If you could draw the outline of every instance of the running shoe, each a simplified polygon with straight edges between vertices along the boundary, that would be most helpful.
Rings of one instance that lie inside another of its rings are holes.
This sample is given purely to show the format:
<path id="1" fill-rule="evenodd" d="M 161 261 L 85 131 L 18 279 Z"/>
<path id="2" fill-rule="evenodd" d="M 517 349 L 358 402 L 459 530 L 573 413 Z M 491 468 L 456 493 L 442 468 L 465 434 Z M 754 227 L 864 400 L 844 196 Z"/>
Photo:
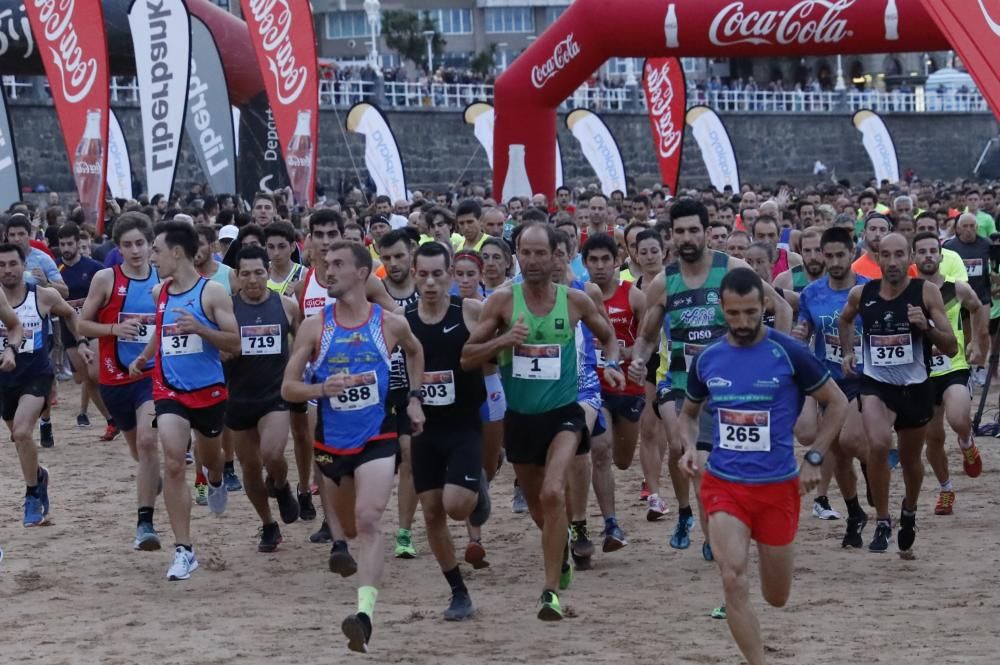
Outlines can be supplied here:
<path id="1" fill-rule="evenodd" d="M 101 441 L 108 442 L 117 437 L 120 431 L 114 423 L 110 422 L 106 425 L 105 433 L 100 438 Z M 186 454 L 186 463 L 189 465 L 193 463 L 193 457 L 189 449 Z"/>
<path id="2" fill-rule="evenodd" d="M 40 444 L 42 448 L 50 448 L 54 447 L 54 442 L 52 425 L 51 421 L 47 422 L 42 421 L 40 424 Z"/>
<path id="3" fill-rule="evenodd" d="M 649 522 L 657 521 L 668 514 L 668 509 L 665 501 L 656 494 L 651 494 L 648 498 L 648 506 L 646 518 Z"/>
<path id="4" fill-rule="evenodd" d="M 628 542 L 622 529 L 614 518 L 608 518 L 605 522 L 605 528 L 602 534 L 604 536 L 602 548 L 602 551 L 606 553 L 617 551 L 628 545 Z"/>
<path id="5" fill-rule="evenodd" d="M 585 523 L 571 523 L 570 528 L 572 534 L 571 543 L 571 550 L 574 558 L 591 558 L 596 550 L 594 543 L 590 540 L 587 527 Z"/>
<path id="6" fill-rule="evenodd" d="M 284 524 L 292 524 L 300 518 L 299 503 L 292 491 L 290 484 L 286 482 L 284 487 L 275 491 L 275 496 L 278 506 L 281 519 Z"/>
<path id="7" fill-rule="evenodd" d="M 350 553 L 347 542 L 342 540 L 333 541 L 328 561 L 328 566 L 330 571 L 343 577 L 349 577 L 356 573 L 357 569 L 357 563 Z"/>
<path id="8" fill-rule="evenodd" d="M 86 413 L 79 413 L 76 419 L 77 426 L 81 428 L 87 428 L 91 427 L 91 423 L 89 417 Z"/>
<path id="9" fill-rule="evenodd" d="M 47 523 L 47 517 L 44 512 L 42 503 L 40 498 L 36 496 L 25 496 L 24 503 L 24 510 L 23 527 L 34 527 L 43 525 Z"/>
<path id="10" fill-rule="evenodd" d="M 491 501 L 489 493 L 489 482 L 485 470 L 482 468 L 480 479 L 477 502 L 472 512 L 468 517 L 470 524 L 474 527 L 481 527 L 489 518 L 491 511 Z"/>
<path id="11" fill-rule="evenodd" d="M 972 478 L 978 477 L 982 471 L 982 460 L 978 448 L 972 438 L 970 447 L 966 449 L 961 449 L 963 457 L 963 467 L 966 475 Z"/>
<path id="12" fill-rule="evenodd" d="M 868 518 L 867 514 L 862 514 L 856 517 L 848 516 L 846 529 L 844 537 L 842 541 L 842 548 L 850 548 L 861 549 L 864 545 L 862 535 L 864 529 L 868 522 Z"/>
<path id="13" fill-rule="evenodd" d="M 178 546 L 175 551 L 173 562 L 167 573 L 167 579 L 170 581 L 186 580 L 190 578 L 191 573 L 200 567 L 193 551 L 189 551 L 183 547 Z"/>
<path id="14" fill-rule="evenodd" d="M 198 505 L 203 506 L 207 505 L 208 489 L 207 483 L 195 483 L 195 503 Z"/>
<path id="15" fill-rule="evenodd" d="M 690 531 L 694 525 L 694 520 L 693 515 L 686 516 L 679 515 L 673 534 L 670 539 L 669 543 L 672 548 L 677 549 L 685 549 L 689 548 L 691 543 L 690 538 Z"/>
<path id="16" fill-rule="evenodd" d="M 515 485 L 514 488 L 512 502 L 512 512 L 516 514 L 522 514 L 527 513 L 529 509 L 523 490 L 519 485 Z"/>
<path id="17" fill-rule="evenodd" d="M 223 482 L 228 492 L 236 492 L 242 490 L 243 487 L 241 482 L 233 467 L 227 467 L 224 467 L 223 476 Z"/>
<path id="18" fill-rule="evenodd" d="M 464 560 L 471 565 L 477 570 L 486 568 L 491 565 L 486 560 L 486 551 L 480 540 L 474 539 L 470 539 L 465 550 Z"/>
<path id="19" fill-rule="evenodd" d="M 906 509 L 901 509 L 901 514 L 899 524 L 899 529 L 897 535 L 897 544 L 901 554 L 909 552 L 914 544 L 916 535 L 916 512 L 907 514 Z"/>
<path id="20" fill-rule="evenodd" d="M 412 535 L 410 530 L 399 528 L 396 533 L 394 556 L 401 559 L 414 559 L 416 556 L 416 551 L 412 544 Z"/>
<path id="21" fill-rule="evenodd" d="M 714 555 L 711 547 L 708 541 L 702 544 L 702 552 L 703 558 L 706 562 L 710 562 L 714 561 Z"/>
<path id="22" fill-rule="evenodd" d="M 157 551 L 161 549 L 161 545 L 159 537 L 152 523 L 150 522 L 142 522 L 137 525 L 133 549 L 137 551 Z"/>
<path id="23" fill-rule="evenodd" d="M 817 496 L 814 500 L 812 511 L 813 517 L 823 520 L 837 520 L 841 518 L 840 514 L 832 508 L 827 497 L 825 496 Z"/>
<path id="24" fill-rule="evenodd" d="M 710 614 L 711 618 L 716 619 L 723 620 L 727 619 L 727 614 L 726 607 L 723 603 L 723 605 L 713 609 Z"/>
<path id="25" fill-rule="evenodd" d="M 899 453 L 896 448 L 891 448 L 888 455 L 888 461 L 890 470 L 893 470 L 897 468 L 900 462 Z"/>
<path id="26" fill-rule="evenodd" d="M 570 565 L 568 561 L 564 561 L 562 564 L 559 582 L 559 586 L 560 590 L 567 590 L 571 584 L 573 576 L 573 566 Z"/>
<path id="27" fill-rule="evenodd" d="M 876 529 L 873 538 L 868 547 L 869 551 L 875 553 L 883 553 L 887 552 L 892 536 L 892 529 L 891 522 L 884 520 L 877 520 Z"/>
<path id="28" fill-rule="evenodd" d="M 650 495 L 650 492 L 648 484 L 644 478 L 641 484 L 639 499 L 642 502 L 647 502 Z"/>
<path id="29" fill-rule="evenodd" d="M 944 516 L 953 514 L 953 507 L 955 500 L 955 491 L 940 491 L 934 510 L 934 515 Z"/>
<path id="30" fill-rule="evenodd" d="M 973 374 L 973 378 L 976 385 L 980 387 L 984 387 L 986 383 L 987 371 L 985 367 L 977 367 Z"/>
<path id="31" fill-rule="evenodd" d="M 308 492 L 302 493 L 297 493 L 297 498 L 299 513 L 299 518 L 304 521 L 311 521 L 316 518 L 317 512 L 312 501 L 312 495 Z"/>
<path id="32" fill-rule="evenodd" d="M 462 621 L 472 618 L 474 614 L 474 610 L 471 598 L 467 592 L 459 592 L 452 595 L 449 606 L 444 613 L 444 619 L 447 621 Z"/>
<path id="33" fill-rule="evenodd" d="M 219 515 L 224 514 L 228 499 L 228 491 L 225 481 L 218 487 L 214 487 L 209 483 L 207 491 L 207 497 L 206 501 L 210 511 L 214 514 Z"/>
<path id="34" fill-rule="evenodd" d="M 48 516 L 50 506 L 48 493 L 49 479 L 49 473 L 45 467 L 39 466 L 37 476 L 37 493 L 42 505 L 43 515 Z"/>
<path id="35" fill-rule="evenodd" d="M 543 621 L 557 621 L 562 620 L 563 614 L 559 600 L 556 594 L 552 591 L 544 591 L 539 601 L 539 605 L 538 618 Z"/>
<path id="36" fill-rule="evenodd" d="M 273 523 L 263 525 L 260 530 L 260 539 L 257 547 L 257 551 L 263 553 L 268 553 L 275 552 L 280 544 L 283 542 L 279 526 L 276 521 Z"/>
<path id="37" fill-rule="evenodd" d="M 323 520 L 319 529 L 309 536 L 309 542 L 316 544 L 332 543 L 332 536 L 326 520 Z"/>
<path id="38" fill-rule="evenodd" d="M 371 620 L 365 613 L 357 613 L 351 615 L 344 619 L 341 626 L 343 632 L 349 641 L 348 646 L 351 651 L 362 653 L 367 653 L 368 649 L 368 645 L 372 632 L 372 625 Z"/>

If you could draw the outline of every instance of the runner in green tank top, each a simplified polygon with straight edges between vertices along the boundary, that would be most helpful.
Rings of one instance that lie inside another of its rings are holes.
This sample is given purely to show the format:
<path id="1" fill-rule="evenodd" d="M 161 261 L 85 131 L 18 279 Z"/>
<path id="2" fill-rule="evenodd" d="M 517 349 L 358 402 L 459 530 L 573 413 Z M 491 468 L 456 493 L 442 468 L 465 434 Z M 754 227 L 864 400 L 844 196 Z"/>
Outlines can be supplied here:
<path id="1" fill-rule="evenodd" d="M 958 353 L 950 357 L 938 353 L 936 348 L 932 348 L 930 380 L 934 391 L 934 415 L 926 431 L 927 458 L 940 485 L 935 515 L 952 515 L 955 495 L 949 473 L 947 455 L 945 449 L 945 419 L 956 434 L 963 457 L 963 469 L 971 478 L 980 475 L 982 468 L 981 458 L 973 438 L 971 418 L 971 395 L 969 391 L 970 365 L 982 362 L 989 347 L 989 308 L 983 305 L 973 289 L 967 282 L 945 281 L 939 270 L 941 260 L 940 243 L 935 233 L 921 233 L 914 238 L 914 258 L 920 277 L 935 284 L 940 288 L 945 307 L 945 312 L 958 343 Z M 966 325 L 962 316 L 967 310 L 971 325 Z M 967 348 L 964 341 L 968 335 L 969 341 Z"/>
<path id="2" fill-rule="evenodd" d="M 567 519 L 565 495 L 567 473 L 576 453 L 589 451 L 584 411 L 577 401 L 577 362 L 575 340 L 576 323 L 583 321 L 600 343 L 606 358 L 605 379 L 620 389 L 625 385 L 619 366 L 619 350 L 615 334 L 608 320 L 585 292 L 552 283 L 557 241 L 553 226 L 535 221 L 523 226 L 517 240 L 517 253 L 525 283 L 497 289 L 485 303 L 478 326 L 471 334 L 462 352 L 462 369 L 478 368 L 497 356 L 508 404 L 504 423 L 506 455 L 513 466 L 533 518 L 542 530 L 544 581 L 538 617 L 543 620 L 561 620 L 562 610 L 557 594 L 567 538 Z M 560 491 L 542 494 L 543 485 Z"/>

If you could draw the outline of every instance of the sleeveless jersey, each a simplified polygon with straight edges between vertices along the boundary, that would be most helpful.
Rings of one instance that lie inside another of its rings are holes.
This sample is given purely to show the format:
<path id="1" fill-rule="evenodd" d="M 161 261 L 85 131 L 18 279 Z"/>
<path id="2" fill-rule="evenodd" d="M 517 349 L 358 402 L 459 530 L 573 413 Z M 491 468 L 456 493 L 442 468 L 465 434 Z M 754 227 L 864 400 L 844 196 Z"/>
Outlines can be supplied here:
<path id="1" fill-rule="evenodd" d="M 268 277 L 267 284 L 268 289 L 275 292 L 280 295 L 285 295 L 286 290 L 295 282 L 299 279 L 302 273 L 305 269 L 303 265 L 292 262 L 292 267 L 285 279 L 281 281 L 275 281 Z"/>
<path id="2" fill-rule="evenodd" d="M 581 320 L 576 326 L 575 338 L 578 357 L 577 365 L 580 370 L 578 374 L 578 401 L 585 402 L 589 401 L 599 410 L 600 401 L 601 385 L 598 373 L 598 357 L 599 351 L 593 333 Z M 586 287 L 582 281 L 574 279 L 570 284 L 570 288 L 586 293 Z"/>
<path id="3" fill-rule="evenodd" d="M 776 247 L 780 250 L 790 250 L 791 232 L 792 231 L 791 227 L 781 229 L 779 240 Z"/>
<path id="4" fill-rule="evenodd" d="M 463 371 L 460 362 L 462 349 L 470 334 L 464 322 L 462 298 L 452 296 L 445 317 L 439 322 L 427 325 L 419 316 L 417 302 L 406 306 L 404 314 L 414 334 L 424 348 L 424 362 L 425 366 L 422 389 L 426 429 L 453 428 L 457 426 L 477 428 L 481 425 L 479 408 L 487 397 L 481 370 Z"/>
<path id="5" fill-rule="evenodd" d="M 810 282 L 803 265 L 797 265 L 791 268 L 792 287 L 795 293 L 801 293 Z"/>
<path id="6" fill-rule="evenodd" d="M 227 294 L 232 295 L 232 285 L 230 279 L 230 275 L 233 271 L 233 268 L 223 263 L 219 263 L 216 272 L 210 277 L 202 275 L 205 279 L 218 283 L 226 289 Z"/>
<path id="7" fill-rule="evenodd" d="M 789 270 L 789 258 L 788 251 L 779 247 L 778 250 L 778 257 L 772 269 L 772 280 L 778 275 L 787 270 Z"/>
<path id="8" fill-rule="evenodd" d="M 130 378 L 128 367 L 143 350 L 156 331 L 156 306 L 151 291 L 160 282 L 155 267 L 149 265 L 149 275 L 144 280 L 133 279 L 125 275 L 120 265 L 115 265 L 113 269 L 113 286 L 108 302 L 97 313 L 96 321 L 105 324 L 119 324 L 133 319 L 139 323 L 138 336 L 130 340 L 108 335 L 99 338 L 99 383 L 103 385 L 124 385 L 147 377 L 155 364 L 152 359 L 147 363 L 143 375 Z"/>
<path id="9" fill-rule="evenodd" d="M 616 338 L 621 349 L 634 346 L 638 330 L 638 322 L 632 309 L 629 296 L 634 285 L 626 281 L 620 285 L 610 299 L 604 301 L 604 306 L 614 328 Z M 644 395 L 644 386 L 628 381 L 624 391 L 615 391 L 606 382 L 603 375 L 604 359 L 602 350 L 598 348 L 597 353 L 598 372 L 600 376 L 602 390 L 613 393 L 633 395 Z M 626 360 L 621 363 L 623 372 L 627 373 L 630 361 Z"/>
<path id="10" fill-rule="evenodd" d="M 33 284 L 25 284 L 26 291 L 24 300 L 13 309 L 22 326 L 23 332 L 22 342 L 15 352 L 16 367 L 10 372 L 0 372 L 0 386 L 14 386 L 27 379 L 42 375 L 53 375 L 54 371 L 49 357 L 50 324 L 48 316 L 42 316 L 38 308 L 37 287 Z M 8 345 L 7 329 L 0 322 L 1 348 L 5 349 Z"/>
<path id="11" fill-rule="evenodd" d="M 404 352 L 397 346 L 390 355 L 391 365 L 389 383 L 389 392 L 397 394 L 403 392 L 408 392 L 409 385 L 406 364 L 406 358 Z M 415 289 L 410 295 L 403 298 L 398 298 L 389 293 L 398 306 L 405 311 L 411 305 L 415 304 L 419 298 L 419 292 Z"/>
<path id="12" fill-rule="evenodd" d="M 961 313 L 962 309 L 961 301 L 957 296 L 955 283 L 947 280 L 940 288 L 945 308 L 945 312 L 958 343 L 958 352 L 950 358 L 940 353 L 932 344 L 930 365 L 931 377 L 942 376 L 950 373 L 970 369 L 965 354 L 965 340 Z"/>
<path id="13" fill-rule="evenodd" d="M 359 453 L 370 440 L 396 438 L 395 428 L 390 432 L 381 433 L 383 422 L 391 413 L 387 400 L 390 359 L 383 331 L 383 309 L 372 303 L 368 320 L 355 328 L 342 327 L 336 321 L 336 305 L 328 305 L 322 310 L 323 326 L 319 349 L 311 371 L 311 383 L 322 383 L 333 374 L 346 374 L 347 388 L 338 396 L 318 399 L 315 447 L 332 454 L 345 455 Z"/>
<path id="14" fill-rule="evenodd" d="M 864 375 L 878 381 L 899 386 L 921 383 L 927 380 L 929 374 L 930 352 L 930 342 L 927 336 L 909 322 L 907 310 L 908 305 L 919 306 L 927 314 L 922 295 L 924 279 L 911 279 L 906 289 L 893 300 L 885 300 L 878 294 L 882 279 L 875 279 L 863 286 L 860 309 L 864 332 L 863 339 Z"/>
<path id="15" fill-rule="evenodd" d="M 157 305 L 156 334 L 160 335 L 160 342 L 154 369 L 153 393 L 154 399 L 168 399 L 177 401 L 189 408 L 197 409 L 212 406 L 227 399 L 227 392 L 218 350 L 198 335 L 181 332 L 176 323 L 179 317 L 175 310 L 186 310 L 207 327 L 218 329 L 217 325 L 208 318 L 203 307 L 204 288 L 209 281 L 201 277 L 191 289 L 179 294 L 169 294 L 170 281 L 164 282 L 161 288 Z"/>
<path id="16" fill-rule="evenodd" d="M 329 295 L 326 287 L 321 284 L 316 276 L 314 268 L 310 268 L 307 273 L 305 279 L 305 284 L 300 299 L 300 307 L 304 318 L 321 313 L 327 305 L 332 305 L 337 300 Z"/>
<path id="17" fill-rule="evenodd" d="M 536 316 L 529 309 L 525 301 L 522 284 L 512 284 L 512 322 L 517 321 L 522 314 L 529 333 L 524 343 L 512 349 L 506 349 L 499 354 L 499 368 L 509 409 L 524 414 L 538 414 L 557 409 L 577 401 L 578 393 L 578 363 L 575 326 L 570 325 L 567 286 L 557 284 L 555 302 L 549 313 L 543 316 Z"/>
<path id="18" fill-rule="evenodd" d="M 762 321 L 765 326 L 774 329 L 776 322 L 776 313 L 764 311 L 762 315 Z M 778 296 L 784 299 L 784 289 L 773 287 Z"/>
<path id="19" fill-rule="evenodd" d="M 687 386 L 687 374 L 691 367 L 694 358 L 706 345 L 724 335 L 727 330 L 720 303 L 720 286 L 728 267 L 728 255 L 713 250 L 713 260 L 706 279 L 701 285 L 692 288 L 686 284 L 680 271 L 679 263 L 674 263 L 666 267 L 665 274 L 667 296 L 666 313 L 663 326 L 665 335 L 670 343 L 670 362 L 668 370 L 672 389 L 685 391 Z"/>
<path id="20" fill-rule="evenodd" d="M 241 355 L 226 363 L 230 403 L 270 403 L 281 400 L 280 392 L 284 371 L 289 355 L 288 343 L 290 326 L 279 294 L 268 291 L 268 297 L 261 303 L 255 304 L 247 303 L 238 294 L 232 297 L 235 317 L 238 324 L 241 344 Z"/>

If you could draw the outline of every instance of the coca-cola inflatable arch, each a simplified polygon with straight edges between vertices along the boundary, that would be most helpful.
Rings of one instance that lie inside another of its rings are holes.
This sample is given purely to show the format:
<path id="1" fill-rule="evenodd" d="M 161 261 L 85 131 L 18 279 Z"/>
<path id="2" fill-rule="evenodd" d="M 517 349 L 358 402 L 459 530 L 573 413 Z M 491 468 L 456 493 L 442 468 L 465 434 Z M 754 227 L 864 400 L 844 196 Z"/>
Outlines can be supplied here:
<path id="1" fill-rule="evenodd" d="M 555 187 L 556 108 L 610 57 L 748 57 L 931 51 L 956 48 L 994 110 L 1000 107 L 1000 0 L 698 0 L 576 0 L 498 79 L 495 86 L 494 191 L 501 194 L 508 169 L 510 145 L 523 145 L 528 180 L 533 191 L 553 196 Z"/>

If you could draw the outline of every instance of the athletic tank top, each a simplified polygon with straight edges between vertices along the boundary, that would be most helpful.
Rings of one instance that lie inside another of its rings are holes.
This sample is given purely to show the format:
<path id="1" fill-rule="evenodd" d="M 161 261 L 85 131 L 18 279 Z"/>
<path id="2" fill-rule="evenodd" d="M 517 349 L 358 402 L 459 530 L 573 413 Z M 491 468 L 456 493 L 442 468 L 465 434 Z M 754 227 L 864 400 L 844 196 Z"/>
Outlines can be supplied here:
<path id="1" fill-rule="evenodd" d="M 788 250 L 778 247 L 778 257 L 772 269 L 772 280 L 780 274 L 789 269 L 789 265 Z"/>
<path id="2" fill-rule="evenodd" d="M 462 371 L 460 360 L 463 347 L 470 334 L 465 324 L 461 298 L 452 296 L 445 317 L 439 323 L 427 324 L 420 319 L 417 302 L 406 307 L 404 314 L 414 334 L 423 346 L 425 367 L 422 387 L 424 410 L 426 421 L 425 429 L 433 429 L 459 425 L 478 428 L 480 424 L 479 409 L 486 397 L 482 371 Z"/>
<path id="3" fill-rule="evenodd" d="M 790 250 L 791 231 L 791 227 L 787 227 L 782 229 L 780 234 L 779 241 L 777 244 L 777 248 L 780 250 Z"/>
<path id="4" fill-rule="evenodd" d="M 282 305 L 281 296 L 269 291 L 268 296 L 262 303 L 254 304 L 248 303 L 238 295 L 233 296 L 234 313 L 239 329 L 241 345 L 241 355 L 227 362 L 226 366 L 231 403 L 240 402 L 267 403 L 279 401 L 282 381 L 289 354 L 288 342 L 290 329 L 288 318 Z"/>
<path id="5" fill-rule="evenodd" d="M 762 315 L 762 321 L 764 325 L 772 329 L 775 327 L 776 319 L 776 312 L 769 312 L 765 310 Z M 784 299 L 784 289 L 773 287 L 778 296 Z"/>
<path id="6" fill-rule="evenodd" d="M 23 335 L 21 344 L 15 351 L 16 366 L 11 372 L 0 372 L 0 386 L 11 386 L 36 376 L 53 375 L 54 371 L 49 358 L 49 317 L 41 315 L 38 306 L 36 284 L 25 284 L 26 292 L 24 300 L 12 308 L 22 325 Z M 7 330 L 0 322 L 0 335 L 2 335 L 2 349 L 8 346 Z"/>
<path id="7" fill-rule="evenodd" d="M 510 409 L 523 414 L 538 414 L 557 409 L 577 401 L 578 389 L 578 364 L 575 326 L 571 325 L 568 305 L 567 286 L 557 285 L 554 305 L 548 314 L 538 317 L 530 311 L 525 301 L 522 284 L 512 284 L 512 322 L 516 322 L 523 315 L 529 333 L 523 344 L 512 349 L 506 349 L 499 354 L 499 370 Z"/>
<path id="8" fill-rule="evenodd" d="M 939 376 L 962 370 L 968 370 L 969 366 L 965 354 L 965 347 L 964 332 L 961 313 L 962 309 L 961 300 L 957 297 L 955 283 L 947 280 L 940 288 L 945 308 L 945 312 L 958 343 L 958 352 L 950 358 L 940 353 L 936 347 L 932 345 L 930 365 L 931 377 Z"/>
<path id="9" fill-rule="evenodd" d="M 300 298 L 300 305 L 304 318 L 321 313 L 326 306 L 334 304 L 336 299 L 329 295 L 326 287 L 320 284 L 316 276 L 314 268 L 310 268 L 307 273 L 305 279 L 306 282 Z"/>
<path id="10" fill-rule="evenodd" d="M 154 399 L 169 399 L 178 401 L 189 408 L 202 408 L 214 405 L 227 399 L 227 392 L 218 349 L 198 335 L 181 332 L 176 323 L 179 317 L 177 310 L 186 310 L 203 324 L 218 331 L 218 325 L 208 319 L 203 307 L 203 293 L 208 280 L 200 278 L 191 289 L 179 294 L 169 294 L 170 281 L 163 282 L 157 303 L 156 334 L 161 335 L 154 371 L 153 393 Z"/>
<path id="11" fill-rule="evenodd" d="M 720 292 L 721 282 L 728 269 L 728 255 L 713 250 L 713 260 L 705 280 L 700 286 L 692 288 L 686 284 L 680 271 L 679 261 L 664 268 L 667 294 L 666 313 L 664 320 L 664 332 L 670 344 L 670 362 L 668 373 L 672 390 L 687 391 L 687 374 L 691 367 L 695 356 L 708 344 L 725 335 L 727 329 L 720 304 Z"/>
<path id="12" fill-rule="evenodd" d="M 151 291 L 160 282 L 155 267 L 149 265 L 149 274 L 144 280 L 133 279 L 125 275 L 120 265 L 115 265 L 113 269 L 113 288 L 107 303 L 98 311 L 97 322 L 105 324 L 120 324 L 133 319 L 139 323 L 138 335 L 132 339 L 123 339 L 116 336 L 105 335 L 99 338 L 99 382 L 103 385 L 122 385 L 134 382 L 149 376 L 154 364 L 152 358 L 147 362 L 143 376 L 130 377 L 128 367 L 143 350 L 156 332 L 156 306 Z"/>
<path id="13" fill-rule="evenodd" d="M 398 394 L 402 392 L 408 392 L 409 383 L 408 379 L 405 354 L 400 347 L 396 346 L 390 355 L 391 363 L 389 382 L 389 392 Z M 416 303 L 419 298 L 419 294 L 415 287 L 414 291 L 409 295 L 403 298 L 398 298 L 389 293 L 389 294 L 400 308 L 405 311 L 409 306 Z"/>
<path id="14" fill-rule="evenodd" d="M 280 295 L 284 295 L 289 287 L 298 280 L 305 269 L 303 265 L 292 262 L 292 267 L 285 279 L 281 281 L 274 281 L 269 277 L 267 281 L 267 288 L 275 292 Z"/>
<path id="15" fill-rule="evenodd" d="M 223 286 L 226 290 L 227 294 L 232 295 L 232 287 L 230 278 L 233 268 L 220 262 L 216 271 L 211 277 L 203 276 L 210 281 L 215 282 Z"/>
<path id="16" fill-rule="evenodd" d="M 878 294 L 882 279 L 875 279 L 863 286 L 861 294 L 861 315 L 864 333 L 863 337 L 864 375 L 884 383 L 900 386 L 922 383 L 929 377 L 930 343 L 929 338 L 909 322 L 907 310 L 908 305 L 919 306 L 927 314 L 922 295 L 924 280 L 914 278 L 900 295 L 891 300 L 885 300 Z"/>
<path id="17" fill-rule="evenodd" d="M 619 286 L 610 299 L 604 301 L 604 306 L 613 326 L 620 349 L 633 346 L 638 332 L 638 322 L 632 309 L 630 301 L 631 288 L 635 288 L 632 282 L 625 281 Z M 613 390 L 605 380 L 603 375 L 604 367 L 604 355 L 602 349 L 597 349 L 597 365 L 602 390 L 618 394 L 643 395 L 645 390 L 642 385 L 627 381 L 624 392 Z M 621 364 L 623 372 L 627 373 L 630 361 L 625 359 Z"/>
<path id="18" fill-rule="evenodd" d="M 806 273 L 802 265 L 797 265 L 791 268 L 792 287 L 795 293 L 800 293 L 810 282 Z"/>
<path id="19" fill-rule="evenodd" d="M 323 326 L 319 349 L 311 371 L 311 382 L 321 384 L 332 374 L 346 374 L 346 389 L 338 396 L 318 399 L 316 431 L 316 447 L 329 453 L 345 455 L 360 452 L 369 440 L 395 438 L 396 431 L 381 433 L 383 422 L 391 411 L 387 399 L 390 360 L 383 331 L 383 309 L 372 303 L 368 320 L 355 328 L 342 327 L 336 321 L 336 305 L 328 305 L 322 310 Z"/>

